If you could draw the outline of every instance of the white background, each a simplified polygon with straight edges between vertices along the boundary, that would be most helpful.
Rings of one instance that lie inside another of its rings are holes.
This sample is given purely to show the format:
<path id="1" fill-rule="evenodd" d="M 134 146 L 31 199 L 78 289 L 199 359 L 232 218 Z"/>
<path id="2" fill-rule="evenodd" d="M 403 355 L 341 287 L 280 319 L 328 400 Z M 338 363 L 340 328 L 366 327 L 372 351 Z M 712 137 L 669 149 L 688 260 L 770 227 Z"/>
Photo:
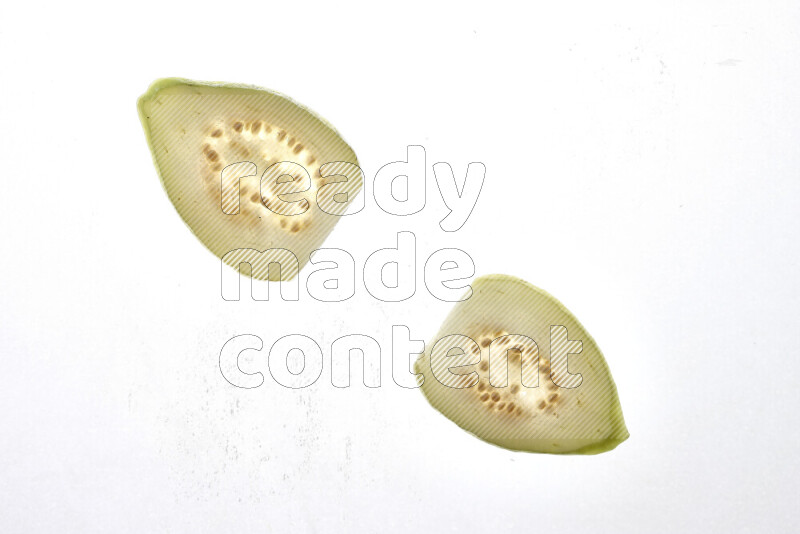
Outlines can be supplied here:
<path id="1" fill-rule="evenodd" d="M 0 532 L 465 532 L 513 530 L 531 532 L 786 532 L 799 521 L 797 351 L 800 170 L 798 86 L 800 9 L 796 2 L 584 2 L 537 8 L 494 2 L 435 6 L 430 3 L 180 3 L 5 2 L 0 9 L 0 156 L 2 163 L 0 283 L 0 337 L 3 365 L 0 405 Z M 416 338 L 430 340 L 450 308 L 420 287 L 412 300 L 394 304 L 377 303 L 361 286 L 347 304 L 319 304 L 302 291 L 300 302 L 224 302 L 219 295 L 220 264 L 184 226 L 159 184 L 136 112 L 135 101 L 154 79 L 170 75 L 273 87 L 307 105 L 332 122 L 354 148 L 370 183 L 380 165 L 404 158 L 407 144 L 425 145 L 430 164 L 447 160 L 461 177 L 470 161 L 484 162 L 488 176 L 477 208 L 461 231 L 448 235 L 437 226 L 445 211 L 429 172 L 429 201 L 423 213 L 403 219 L 380 212 L 368 188 L 366 210 L 339 223 L 325 244 L 350 250 L 360 268 L 371 251 L 393 245 L 397 230 L 415 231 L 420 261 L 442 246 L 469 251 L 480 273 L 514 273 L 555 295 L 572 310 L 597 340 L 614 374 L 631 438 L 611 453 L 586 458 L 510 453 L 472 438 L 429 407 L 420 392 L 396 387 L 385 364 L 381 389 L 331 387 L 328 363 L 319 382 L 304 391 L 287 390 L 269 381 L 258 390 L 237 390 L 222 379 L 217 362 L 222 344 L 235 334 L 256 333 L 268 344 L 287 333 L 305 333 L 327 349 L 334 338 L 351 333 L 371 334 L 388 350 L 391 324 L 407 324 Z"/>

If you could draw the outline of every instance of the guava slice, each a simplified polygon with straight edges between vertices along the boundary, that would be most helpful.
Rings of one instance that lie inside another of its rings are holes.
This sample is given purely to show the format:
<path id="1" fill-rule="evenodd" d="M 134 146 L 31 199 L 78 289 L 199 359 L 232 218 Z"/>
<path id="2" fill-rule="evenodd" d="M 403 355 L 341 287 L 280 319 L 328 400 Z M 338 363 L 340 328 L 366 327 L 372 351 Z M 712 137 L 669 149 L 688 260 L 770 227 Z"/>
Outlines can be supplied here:
<path id="1" fill-rule="evenodd" d="M 294 278 L 331 231 L 363 186 L 363 176 L 354 153 L 332 126 L 310 111 L 283 95 L 257 87 L 171 78 L 156 81 L 138 101 L 138 110 L 163 187 L 182 219 L 209 250 L 235 269 L 245 262 L 251 265 L 251 277 L 258 279 L 287 280 Z M 268 266 L 274 262 L 280 263 L 280 275 Z"/>
<path id="2" fill-rule="evenodd" d="M 530 452 L 564 454 L 595 454 L 611 450 L 628 438 L 616 387 L 603 355 L 594 340 L 575 317 L 556 298 L 520 279 L 505 275 L 490 275 L 476 279 L 472 285 L 472 296 L 456 304 L 433 341 L 415 363 L 415 372 L 425 375 L 421 390 L 432 406 L 459 426 L 483 440 L 507 449 Z"/>

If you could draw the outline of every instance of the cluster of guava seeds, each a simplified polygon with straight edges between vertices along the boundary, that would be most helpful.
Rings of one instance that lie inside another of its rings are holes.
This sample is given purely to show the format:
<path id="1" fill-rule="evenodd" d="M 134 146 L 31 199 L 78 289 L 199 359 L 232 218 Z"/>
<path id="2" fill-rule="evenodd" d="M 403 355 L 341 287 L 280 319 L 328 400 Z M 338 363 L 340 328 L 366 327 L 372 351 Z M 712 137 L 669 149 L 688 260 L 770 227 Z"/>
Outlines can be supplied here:
<path id="1" fill-rule="evenodd" d="M 240 162 L 253 162 L 257 167 L 257 176 L 241 179 L 238 198 L 238 215 L 252 224 L 257 224 L 264 220 L 273 222 L 290 233 L 295 233 L 311 225 L 314 210 L 306 199 L 289 205 L 279 203 L 291 212 L 283 216 L 266 208 L 274 208 L 279 201 L 274 183 L 259 184 L 262 175 L 269 166 L 282 161 L 290 161 L 303 166 L 312 178 L 311 187 L 305 194 L 314 199 L 321 178 L 319 162 L 307 147 L 284 129 L 277 128 L 262 120 L 236 120 L 229 123 L 216 123 L 209 126 L 202 147 L 202 156 L 206 166 L 205 185 L 209 194 L 217 198 L 220 193 L 221 173 L 226 166 Z"/>
<path id="2" fill-rule="evenodd" d="M 539 413 L 548 414 L 555 414 L 560 398 L 557 387 L 550 378 L 550 361 L 540 356 L 539 367 L 540 377 L 544 377 L 538 388 L 521 387 L 522 355 L 532 348 L 521 343 L 508 347 L 511 341 L 507 331 L 496 330 L 472 337 L 480 347 L 477 351 L 483 355 L 478 367 L 480 377 L 473 393 L 487 409 L 515 417 L 533 417 Z M 491 385 L 489 375 L 490 367 L 488 355 L 492 342 L 498 338 L 497 347 L 508 350 L 508 387 L 495 387 Z"/>

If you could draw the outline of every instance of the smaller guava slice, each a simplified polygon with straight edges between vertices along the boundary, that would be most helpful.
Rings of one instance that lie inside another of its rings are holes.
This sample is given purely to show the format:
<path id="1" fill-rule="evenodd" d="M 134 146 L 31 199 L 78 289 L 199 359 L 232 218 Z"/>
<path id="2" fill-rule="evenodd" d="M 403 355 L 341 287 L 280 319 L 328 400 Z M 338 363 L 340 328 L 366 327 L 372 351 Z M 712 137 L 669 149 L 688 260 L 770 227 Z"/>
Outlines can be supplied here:
<path id="1" fill-rule="evenodd" d="M 139 115 L 164 189 L 181 217 L 200 241 L 215 255 L 236 269 L 244 262 L 251 266 L 251 276 L 256 279 L 287 280 L 293 279 L 309 260 L 309 255 L 321 245 L 363 186 L 363 176 L 353 151 L 333 127 L 314 113 L 285 96 L 262 88 L 236 84 L 202 82 L 171 78 L 155 81 L 138 102 Z M 280 276 L 268 269 L 271 263 L 280 263 Z"/>
<path id="2" fill-rule="evenodd" d="M 629 437 L 612 375 L 598 345 L 573 314 L 548 293 L 516 277 L 504 275 L 490 275 L 478 278 L 472 284 L 472 296 L 456 304 L 434 339 L 415 363 L 415 372 L 425 375 L 421 390 L 432 406 L 463 429 L 488 442 L 510 450 L 560 454 L 596 454 L 611 450 Z"/>

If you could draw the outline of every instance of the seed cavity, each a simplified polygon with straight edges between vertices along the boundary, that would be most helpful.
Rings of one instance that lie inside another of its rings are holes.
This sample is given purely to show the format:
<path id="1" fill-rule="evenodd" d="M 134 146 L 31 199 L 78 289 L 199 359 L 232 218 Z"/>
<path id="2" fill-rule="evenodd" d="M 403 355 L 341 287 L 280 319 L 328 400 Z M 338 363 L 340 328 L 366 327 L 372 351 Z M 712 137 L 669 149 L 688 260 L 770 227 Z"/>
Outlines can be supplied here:
<path id="1" fill-rule="evenodd" d="M 493 392 L 491 395 L 492 400 L 493 402 L 497 402 L 500 398 L 500 396 L 497 392 Z"/>
<path id="2" fill-rule="evenodd" d="M 308 162 L 307 168 L 312 175 L 320 172 L 319 165 L 310 166 L 317 161 L 315 157 L 309 154 L 309 150 L 286 130 L 271 126 L 264 120 L 240 120 L 232 119 L 229 123 L 213 122 L 206 125 L 204 142 L 201 142 L 202 159 L 206 161 L 206 172 L 199 174 L 204 186 L 214 195 L 219 195 L 219 189 L 214 187 L 214 182 L 220 179 L 219 172 L 223 170 L 229 161 L 251 161 L 268 166 L 285 158 L 280 153 L 288 150 L 278 148 L 279 153 L 267 153 L 263 150 L 276 138 L 265 138 L 266 134 L 275 133 L 278 141 L 287 143 L 291 150 L 290 154 L 297 155 L 297 162 Z M 263 197 L 256 186 L 254 191 L 243 183 L 239 185 L 239 198 L 251 208 L 242 212 L 248 216 L 251 224 L 258 224 L 261 218 L 270 217 L 256 207 L 259 203 L 271 210 L 276 200 L 269 195 L 265 189 Z M 299 210 L 308 210 L 310 206 L 307 200 L 296 206 L 296 216 L 292 218 L 276 215 L 272 220 L 287 232 L 294 234 L 301 234 L 313 224 L 313 217 L 310 212 L 305 214 Z M 480 385 L 479 392 L 488 389 L 489 385 Z M 242 135 L 237 137 L 234 132 Z"/>
<path id="3" fill-rule="evenodd" d="M 487 393 L 483 393 L 485 394 L 481 395 L 480 399 L 482 402 L 486 402 L 489 398 L 489 394 Z"/>

